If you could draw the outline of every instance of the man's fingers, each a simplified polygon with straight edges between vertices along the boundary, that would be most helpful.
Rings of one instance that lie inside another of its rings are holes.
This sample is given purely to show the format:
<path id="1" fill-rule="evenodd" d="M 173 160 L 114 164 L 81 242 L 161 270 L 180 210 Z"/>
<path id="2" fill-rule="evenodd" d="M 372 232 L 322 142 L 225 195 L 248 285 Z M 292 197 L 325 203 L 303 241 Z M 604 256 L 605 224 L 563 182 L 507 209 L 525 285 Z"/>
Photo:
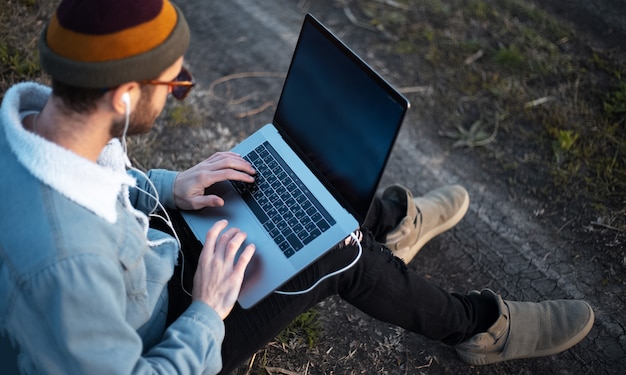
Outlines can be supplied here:
<path id="1" fill-rule="evenodd" d="M 237 154 L 232 154 L 227 155 L 215 155 L 215 157 L 207 159 L 201 163 L 206 168 L 213 171 L 226 170 L 233 169 L 231 170 L 240 171 L 249 174 L 254 174 L 255 172 L 250 163 Z"/>
<path id="2" fill-rule="evenodd" d="M 216 310 L 220 316 L 224 319 L 232 309 L 241 287 L 245 271 L 254 253 L 255 246 L 251 244 L 244 247 L 235 264 L 235 259 L 247 237 L 245 233 L 236 228 L 230 228 L 226 230 L 228 223 L 225 219 L 215 223 L 207 232 L 205 245 L 199 259 L 198 267 L 194 276 L 194 287 L 192 291 L 192 298 L 204 302 Z"/>
<path id="3" fill-rule="evenodd" d="M 224 260 L 227 264 L 233 264 L 236 255 L 240 248 L 244 242 L 247 236 L 245 232 L 243 232 L 238 229 L 232 228 L 230 230 L 223 234 L 217 246 L 220 249 L 216 249 L 216 256 L 222 256 Z"/>
<path id="4" fill-rule="evenodd" d="M 234 271 L 239 274 L 243 276 L 244 272 L 252 258 L 256 249 L 254 244 L 248 244 L 245 248 L 241 253 L 234 267 Z"/>
<path id="5" fill-rule="evenodd" d="M 203 178 L 217 181 L 236 180 L 254 180 L 254 177 L 250 173 L 236 169 L 227 167 L 225 168 L 219 168 L 211 169 L 207 168 L 207 169 L 203 171 Z"/>
<path id="6" fill-rule="evenodd" d="M 205 244 L 205 250 L 212 248 L 214 254 L 222 259 L 234 259 L 237 252 L 247 237 L 247 234 L 236 228 L 229 228 L 228 230 L 224 231 L 227 225 L 227 220 L 222 220 L 215 223 L 213 227 L 207 232 L 207 236 Z"/>
<path id="7" fill-rule="evenodd" d="M 191 209 L 199 209 L 207 207 L 220 207 L 224 206 L 224 200 L 220 197 L 216 195 L 204 195 L 200 196 L 194 197 L 190 199 Z"/>
<path id="8" fill-rule="evenodd" d="M 227 220 L 220 220 L 213 225 L 207 232 L 205 241 L 205 245 L 203 250 L 210 249 L 214 250 L 218 241 L 219 236 L 221 232 L 225 229 L 228 224 Z"/>
<path id="9" fill-rule="evenodd" d="M 225 158 L 242 158 L 240 154 L 235 153 L 231 151 L 220 151 L 222 152 L 217 152 L 215 153 L 205 160 L 210 161 L 214 161 L 221 160 Z"/>

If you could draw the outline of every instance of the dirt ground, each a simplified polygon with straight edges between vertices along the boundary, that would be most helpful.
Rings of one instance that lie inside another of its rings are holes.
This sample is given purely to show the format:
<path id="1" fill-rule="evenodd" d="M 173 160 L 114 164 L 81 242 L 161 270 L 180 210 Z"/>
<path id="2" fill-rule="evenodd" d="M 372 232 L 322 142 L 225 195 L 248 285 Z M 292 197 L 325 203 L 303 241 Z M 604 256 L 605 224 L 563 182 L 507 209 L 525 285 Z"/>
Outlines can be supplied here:
<path id="1" fill-rule="evenodd" d="M 625 140 L 626 91 L 622 26 L 596 23 L 616 18 L 592 14 L 589 9 L 547 2 L 546 10 L 527 0 L 397 0 L 254 1 L 202 2 L 177 1 L 187 16 L 192 32 L 192 45 L 185 59 L 199 84 L 185 103 L 171 103 L 154 131 L 133 142 L 132 159 L 137 166 L 183 169 L 219 150 L 227 149 L 254 130 L 271 120 L 304 14 L 313 13 L 387 79 L 406 94 L 412 106 L 380 187 L 399 182 L 412 189 L 417 195 L 444 184 L 461 183 L 470 191 L 470 211 L 458 226 L 429 242 L 410 266 L 445 289 L 462 292 L 487 286 L 510 299 L 535 301 L 558 298 L 587 300 L 594 308 L 597 322 L 588 337 L 569 351 L 554 356 L 479 367 L 463 365 L 450 347 L 374 320 L 337 298 L 322 302 L 312 313 L 316 318 L 267 345 L 237 371 L 241 374 L 626 374 L 626 253 L 626 171 Z M 29 20 L 22 45 L 33 47 L 37 29 L 47 14 L 49 2 L 9 4 L 1 7 Z M 3 62 L 2 91 L 16 79 L 5 58 Z M 2 39 L 15 38 L 13 29 L 5 28 Z M 36 70 L 20 76 L 39 77 Z"/>

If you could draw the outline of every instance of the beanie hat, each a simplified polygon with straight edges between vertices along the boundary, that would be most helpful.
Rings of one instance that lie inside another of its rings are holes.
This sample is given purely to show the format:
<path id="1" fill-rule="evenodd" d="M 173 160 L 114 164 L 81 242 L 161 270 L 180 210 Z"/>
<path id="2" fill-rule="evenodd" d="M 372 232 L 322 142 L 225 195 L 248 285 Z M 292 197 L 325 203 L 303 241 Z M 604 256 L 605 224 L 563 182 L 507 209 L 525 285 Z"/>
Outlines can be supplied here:
<path id="1" fill-rule="evenodd" d="M 69 85 L 88 88 L 111 88 L 127 82 L 153 79 L 158 76 L 184 54 L 188 47 L 190 38 L 188 26 L 184 17 L 178 8 L 167 0 L 63 0 L 42 33 L 39 42 L 40 59 L 43 70 L 59 81 Z"/>

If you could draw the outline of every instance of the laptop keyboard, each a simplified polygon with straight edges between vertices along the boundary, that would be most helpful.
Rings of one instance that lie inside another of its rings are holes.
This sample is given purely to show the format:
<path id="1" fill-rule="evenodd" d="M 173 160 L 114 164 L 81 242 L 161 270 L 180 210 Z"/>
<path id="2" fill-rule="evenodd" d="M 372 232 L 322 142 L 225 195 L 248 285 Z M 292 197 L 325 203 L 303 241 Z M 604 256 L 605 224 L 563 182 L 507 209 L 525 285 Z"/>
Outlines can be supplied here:
<path id="1" fill-rule="evenodd" d="M 286 257 L 290 257 L 336 223 L 302 182 L 287 165 L 270 144 L 266 141 L 244 157 L 247 161 L 251 163 L 257 172 L 254 183 L 246 183 L 238 181 L 230 181 L 282 251 Z"/>

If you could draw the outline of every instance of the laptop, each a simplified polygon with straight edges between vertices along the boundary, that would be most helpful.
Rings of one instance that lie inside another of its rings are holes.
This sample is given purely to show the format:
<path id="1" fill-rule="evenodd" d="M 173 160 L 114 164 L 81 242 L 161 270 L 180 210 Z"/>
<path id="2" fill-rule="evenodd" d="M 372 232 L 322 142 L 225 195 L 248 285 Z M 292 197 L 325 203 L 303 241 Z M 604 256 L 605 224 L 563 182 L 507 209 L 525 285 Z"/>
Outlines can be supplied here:
<path id="1" fill-rule="evenodd" d="M 207 230 L 219 219 L 228 219 L 229 225 L 247 232 L 247 243 L 255 243 L 256 251 L 246 271 L 238 302 L 245 309 L 255 305 L 356 230 L 366 217 L 409 104 L 407 100 L 309 13 L 305 18 L 272 123 L 265 125 L 232 149 L 252 163 L 257 173 L 253 184 L 230 181 L 218 183 L 207 189 L 207 194 L 217 194 L 226 201 L 223 207 L 182 212 L 183 217 L 198 239 L 204 243 Z"/>

